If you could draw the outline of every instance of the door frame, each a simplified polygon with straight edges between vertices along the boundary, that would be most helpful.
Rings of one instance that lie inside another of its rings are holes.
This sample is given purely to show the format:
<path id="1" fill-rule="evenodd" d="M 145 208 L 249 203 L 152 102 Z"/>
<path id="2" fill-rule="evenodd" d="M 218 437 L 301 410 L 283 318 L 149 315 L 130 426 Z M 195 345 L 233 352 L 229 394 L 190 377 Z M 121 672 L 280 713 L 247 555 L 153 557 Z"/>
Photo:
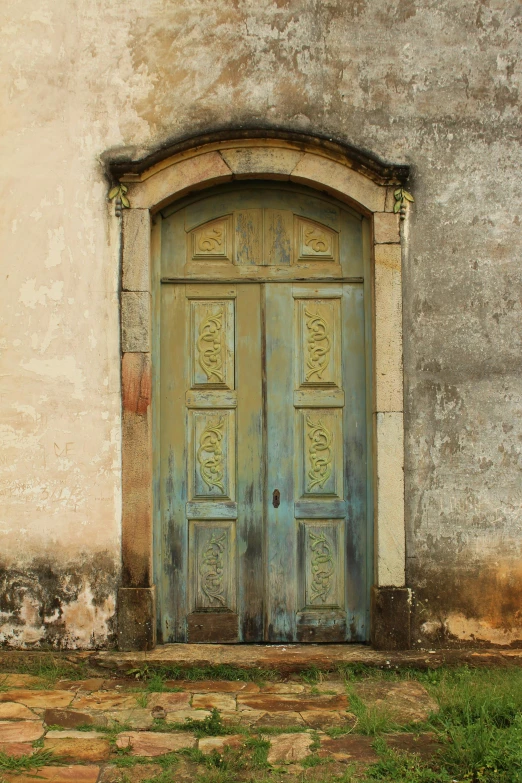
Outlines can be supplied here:
<path id="1" fill-rule="evenodd" d="M 114 221 L 121 217 L 122 485 L 122 583 L 117 596 L 118 643 L 121 650 L 148 650 L 156 645 L 156 600 L 154 582 L 154 519 L 157 514 L 157 461 L 158 417 L 153 417 L 153 392 L 159 381 L 158 364 L 152 335 L 158 333 L 158 308 L 153 306 L 153 292 L 158 286 L 161 227 L 159 209 L 187 194 L 233 180 L 259 179 L 288 181 L 305 185 L 346 203 L 365 217 L 365 247 L 370 285 L 366 287 L 367 336 L 368 408 L 372 417 L 367 454 L 373 455 L 373 482 L 368 480 L 370 523 L 369 574 L 373 573 L 371 588 L 370 640 L 376 648 L 403 649 L 410 646 L 411 592 L 405 584 L 404 445 L 402 333 L 402 263 L 406 253 L 407 213 L 397 197 L 410 172 L 406 166 L 391 166 L 344 146 L 298 134 L 235 133 L 223 138 L 198 139 L 178 145 L 178 149 L 131 164 L 114 163 L 112 177 L 126 188 L 124 204 L 119 195 L 114 204 Z"/>

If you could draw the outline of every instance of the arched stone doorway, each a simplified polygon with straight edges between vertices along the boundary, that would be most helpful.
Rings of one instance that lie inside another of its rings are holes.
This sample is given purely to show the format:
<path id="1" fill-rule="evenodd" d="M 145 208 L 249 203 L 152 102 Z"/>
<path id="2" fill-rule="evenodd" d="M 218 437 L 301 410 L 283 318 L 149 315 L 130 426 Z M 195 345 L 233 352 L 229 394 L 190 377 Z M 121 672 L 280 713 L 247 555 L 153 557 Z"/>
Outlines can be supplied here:
<path id="1" fill-rule="evenodd" d="M 123 404 L 123 584 L 119 594 L 118 620 L 121 649 L 148 649 L 156 644 L 157 606 L 154 582 L 163 579 L 153 558 L 164 546 L 165 528 L 153 522 L 161 517 L 159 450 L 152 445 L 160 440 L 159 416 L 151 390 L 159 390 L 159 353 L 153 337 L 161 330 L 157 291 L 161 284 L 161 226 L 166 207 L 190 194 L 225 183 L 258 180 L 278 181 L 300 185 L 331 197 L 359 215 L 367 229 L 361 235 L 368 264 L 363 276 L 366 286 L 367 330 L 366 334 L 368 429 L 368 456 L 372 458 L 375 480 L 365 503 L 370 524 L 367 542 L 368 565 L 366 572 L 373 586 L 371 639 L 379 646 L 407 646 L 409 642 L 409 592 L 405 587 L 405 554 L 404 529 L 401 247 L 398 216 L 394 212 L 394 191 L 406 175 L 404 168 L 387 167 L 330 143 L 295 138 L 231 138 L 192 145 L 156 162 L 127 166 L 126 174 L 119 163 L 119 180 L 126 185 L 130 208 L 122 210 L 122 382 Z"/>

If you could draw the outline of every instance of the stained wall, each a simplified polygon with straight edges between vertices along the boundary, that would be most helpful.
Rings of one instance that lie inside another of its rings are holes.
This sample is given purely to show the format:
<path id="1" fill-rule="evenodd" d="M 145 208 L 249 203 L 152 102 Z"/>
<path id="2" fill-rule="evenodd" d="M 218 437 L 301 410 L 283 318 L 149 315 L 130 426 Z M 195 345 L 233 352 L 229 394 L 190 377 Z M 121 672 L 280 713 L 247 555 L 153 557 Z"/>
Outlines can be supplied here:
<path id="1" fill-rule="evenodd" d="M 113 641 L 115 593 L 119 579 L 121 518 L 119 287 L 119 228 L 107 199 L 107 160 L 139 157 L 186 136 L 234 127 L 280 128 L 322 135 L 372 152 L 388 161 L 410 164 L 415 202 L 406 230 L 403 276 L 406 455 L 407 577 L 417 596 L 415 640 L 424 645 L 458 641 L 510 644 L 522 640 L 521 491 L 520 471 L 521 415 L 520 256 L 521 252 L 520 111 L 522 6 L 514 0 L 257 0 L 29 0 L 2 4 L 1 222 L 1 427 L 3 447 L 0 461 L 0 641 L 10 645 L 103 646 Z"/>

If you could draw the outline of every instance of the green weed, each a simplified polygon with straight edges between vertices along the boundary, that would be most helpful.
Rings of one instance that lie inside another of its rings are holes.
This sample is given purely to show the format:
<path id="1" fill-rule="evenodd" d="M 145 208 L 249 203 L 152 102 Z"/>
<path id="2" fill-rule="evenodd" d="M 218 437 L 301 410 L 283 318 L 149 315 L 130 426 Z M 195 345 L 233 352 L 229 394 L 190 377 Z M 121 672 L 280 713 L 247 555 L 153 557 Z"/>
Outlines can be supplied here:
<path id="1" fill-rule="evenodd" d="M 356 733 L 372 736 L 391 731 L 398 728 L 397 724 L 393 722 L 388 712 L 385 708 L 374 706 L 366 706 L 353 690 L 349 690 L 349 696 L 350 710 L 356 717 L 357 721 L 355 725 L 351 730 Z"/>
<path id="2" fill-rule="evenodd" d="M 131 748 L 116 748 L 115 755 L 111 757 L 111 764 L 119 768 L 132 768 L 138 765 L 147 764 L 151 764 L 151 757 L 131 756 Z M 160 756 L 154 757 L 154 763 L 160 765 L 166 770 L 170 770 L 179 765 L 179 754 L 171 752 Z"/>
<path id="3" fill-rule="evenodd" d="M 270 742 L 264 739 L 257 737 L 250 737 L 245 741 L 244 746 L 245 750 L 250 752 L 250 766 L 254 769 L 261 769 L 269 767 L 267 759 L 268 753 L 270 746 Z"/>
<path id="4" fill-rule="evenodd" d="M 324 730 L 325 734 L 332 738 L 337 738 L 353 732 L 353 727 L 346 725 L 348 726 L 336 726 L 326 727 Z"/>
<path id="5" fill-rule="evenodd" d="M 101 725 L 84 724 L 80 724 L 73 729 L 76 731 L 88 732 L 95 731 L 102 732 L 106 732 L 113 731 L 113 729 L 109 729 L 105 726 Z M 49 726 L 48 729 L 61 730 L 63 730 L 63 726 Z M 122 730 L 129 730 L 126 728 Z"/>
<path id="6" fill-rule="evenodd" d="M 376 763 L 370 766 L 366 774 L 365 781 L 385 781 L 389 783 L 396 781 L 402 783 L 451 783 L 451 780 L 446 772 L 430 769 L 427 764 L 421 761 L 419 755 L 390 749 L 386 745 L 385 741 L 381 739 L 374 742 L 374 748 L 382 758 Z"/>
<path id="7" fill-rule="evenodd" d="M 154 672 L 146 682 L 146 688 L 149 693 L 160 692 L 182 692 L 183 689 L 177 686 L 171 686 L 167 685 L 165 675 L 159 672 Z"/>
<path id="8" fill-rule="evenodd" d="M 314 685 L 322 681 L 323 675 L 324 674 L 317 666 L 312 666 L 300 672 L 300 676 L 303 681 L 308 684 Z"/>
<path id="9" fill-rule="evenodd" d="M 151 681 L 155 677 L 161 680 L 184 680 L 188 681 L 217 680 L 251 682 L 261 682 L 279 679 L 278 673 L 272 670 L 268 670 L 255 667 L 251 669 L 246 669 L 229 665 L 221 664 L 214 666 L 197 667 L 193 666 L 185 668 L 178 666 L 170 666 L 150 667 L 146 665 L 127 671 L 127 675 L 146 681 Z"/>
<path id="10" fill-rule="evenodd" d="M 149 693 L 144 692 L 146 693 L 139 693 L 136 697 L 136 702 L 137 706 L 142 708 L 146 708 L 149 700 Z"/>
<path id="11" fill-rule="evenodd" d="M 195 763 L 205 763 L 207 757 L 199 749 L 195 748 L 186 748 L 179 751 L 178 752 L 179 755 L 185 757 L 189 761 Z"/>
<path id="12" fill-rule="evenodd" d="M 439 703 L 441 712 L 431 717 L 430 723 L 437 732 L 443 744 L 441 763 L 453 777 L 480 783 L 522 783 L 522 671 L 518 669 L 490 669 L 472 670 L 465 667 L 457 669 L 440 671 L 436 682 L 428 687 Z"/>
<path id="13" fill-rule="evenodd" d="M 185 731 L 190 731 L 194 733 L 197 738 L 208 736 L 219 736 L 237 733 L 237 729 L 226 726 L 223 722 L 218 710 L 213 708 L 210 715 L 200 720 L 188 718 L 183 722 L 168 722 L 163 719 L 155 719 L 151 728 L 152 731 L 160 732 Z"/>
<path id="14" fill-rule="evenodd" d="M 49 750 L 42 750 L 38 749 L 34 754 L 25 754 L 18 756 L 13 756 L 0 751 L 0 772 L 11 771 L 16 773 L 29 772 L 36 770 L 48 765 L 62 765 L 64 761 L 62 757 Z"/>
<path id="15" fill-rule="evenodd" d="M 147 778 L 142 781 L 142 783 L 172 783 L 175 779 L 175 773 L 172 768 L 163 770 L 158 774 L 152 777 Z"/>
<path id="16" fill-rule="evenodd" d="M 429 762 L 423 762 L 416 754 L 398 752 L 387 748 L 381 739 L 376 740 L 375 747 L 381 755 L 380 762 L 369 767 L 366 780 L 399 781 L 403 783 L 448 783 L 452 781 L 471 783 L 522 783 L 522 673 L 519 669 L 503 670 L 486 669 L 474 670 L 462 667 L 457 669 L 440 669 L 433 672 L 415 673 L 440 704 L 440 712 L 431 716 L 427 726 L 435 731 L 440 742 L 440 752 Z"/>
<path id="17" fill-rule="evenodd" d="M 314 753 L 302 759 L 300 763 L 303 768 L 310 768 L 322 765 L 327 764 L 329 760 L 325 758 L 321 757 Z"/>
<path id="18" fill-rule="evenodd" d="M 42 678 L 40 683 L 29 686 L 32 689 L 49 689 L 53 687 L 58 679 L 66 679 L 73 680 L 84 679 L 87 673 L 87 663 L 80 659 L 77 663 L 73 664 L 65 659 L 51 654 L 44 653 L 40 653 L 34 656 L 26 659 L 11 668 L 18 674 L 28 674 Z"/>

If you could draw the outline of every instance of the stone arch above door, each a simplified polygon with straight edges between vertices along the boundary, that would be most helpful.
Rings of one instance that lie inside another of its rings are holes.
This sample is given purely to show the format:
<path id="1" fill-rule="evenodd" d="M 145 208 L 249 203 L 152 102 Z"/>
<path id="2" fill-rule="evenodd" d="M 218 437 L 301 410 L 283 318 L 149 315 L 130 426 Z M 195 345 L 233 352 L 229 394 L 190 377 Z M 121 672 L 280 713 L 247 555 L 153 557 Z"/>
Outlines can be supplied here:
<path id="1" fill-rule="evenodd" d="M 122 581 L 118 601 L 118 631 L 121 650 L 149 649 L 155 645 L 156 616 L 153 577 L 153 457 L 151 329 L 151 277 L 156 238 L 154 215 L 163 207 L 189 193 L 233 180 L 250 179 L 286 180 L 311 187 L 343 200 L 372 221 L 371 249 L 373 261 L 373 386 L 372 401 L 375 478 L 374 497 L 374 585 L 372 597 L 372 641 L 377 647 L 409 647 L 410 593 L 405 584 L 403 373 L 402 360 L 402 293 L 401 268 L 403 251 L 399 215 L 394 213 L 394 191 L 407 178 L 407 167 L 391 167 L 332 143 L 283 134 L 286 138 L 261 138 L 238 133 L 239 138 L 198 141 L 182 146 L 167 157 L 131 164 L 115 163 L 113 171 L 126 186 L 129 209 L 117 203 L 115 213 L 122 213 L 122 288 L 121 297 L 123 422 L 122 427 Z"/>

